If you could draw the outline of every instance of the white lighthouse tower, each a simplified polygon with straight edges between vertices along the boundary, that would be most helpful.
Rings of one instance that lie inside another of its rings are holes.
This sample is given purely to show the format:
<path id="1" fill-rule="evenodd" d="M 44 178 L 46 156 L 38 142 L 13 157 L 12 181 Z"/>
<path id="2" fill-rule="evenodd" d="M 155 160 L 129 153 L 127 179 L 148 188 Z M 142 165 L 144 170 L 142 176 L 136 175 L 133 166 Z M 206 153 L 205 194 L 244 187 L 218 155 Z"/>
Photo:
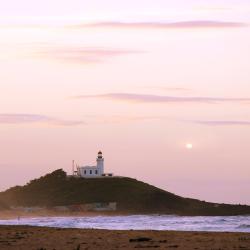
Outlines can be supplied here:
<path id="1" fill-rule="evenodd" d="M 96 165 L 99 175 L 102 175 L 100 176 L 104 175 L 104 159 L 102 155 L 102 153 L 100 150 L 98 153 L 97 160 L 96 158 L 97 165 Z"/>

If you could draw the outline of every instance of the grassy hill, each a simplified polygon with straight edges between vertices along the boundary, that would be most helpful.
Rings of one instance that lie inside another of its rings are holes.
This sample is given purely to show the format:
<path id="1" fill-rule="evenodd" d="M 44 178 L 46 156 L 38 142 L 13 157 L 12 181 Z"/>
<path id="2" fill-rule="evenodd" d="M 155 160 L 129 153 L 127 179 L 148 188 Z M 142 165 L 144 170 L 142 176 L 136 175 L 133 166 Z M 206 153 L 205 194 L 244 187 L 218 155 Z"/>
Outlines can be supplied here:
<path id="1" fill-rule="evenodd" d="M 0 211 L 3 210 L 9 209 L 9 206 L 8 205 L 1 201 L 0 202 Z"/>
<path id="2" fill-rule="evenodd" d="M 193 199 L 184 198 L 131 178 L 97 178 L 91 179 L 67 177 L 63 170 L 57 170 L 52 173 L 31 181 L 26 186 L 17 186 L 0 193 L 0 209 L 3 206 L 45 206 L 50 207 L 64 205 L 71 205 L 98 202 L 117 202 L 118 208 L 118 212 L 133 213 L 160 213 L 169 214 L 192 215 L 229 215 L 250 214 L 250 206 L 232 205 L 208 203 Z"/>

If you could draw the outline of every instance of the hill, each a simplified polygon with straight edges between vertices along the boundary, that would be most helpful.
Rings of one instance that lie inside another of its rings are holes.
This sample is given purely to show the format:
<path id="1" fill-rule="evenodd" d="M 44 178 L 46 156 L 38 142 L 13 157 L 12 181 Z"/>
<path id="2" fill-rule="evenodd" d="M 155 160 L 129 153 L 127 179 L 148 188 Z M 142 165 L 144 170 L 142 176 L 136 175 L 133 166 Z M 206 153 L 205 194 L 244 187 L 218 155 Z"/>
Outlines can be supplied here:
<path id="1" fill-rule="evenodd" d="M 24 186 L 17 186 L 0 193 L 0 205 L 9 206 L 21 206 L 25 207 L 36 206 L 44 206 L 48 207 L 70 205 L 99 202 L 117 202 L 117 212 L 130 213 L 156 213 L 169 214 L 192 215 L 235 215 L 250 214 L 250 206 L 233 205 L 209 203 L 193 199 L 184 198 L 160 189 L 153 186 L 134 179 L 125 177 L 121 178 L 116 177 L 110 178 L 95 178 L 91 179 L 68 177 L 64 171 L 59 169 L 38 179 L 33 180 Z"/>
<path id="2" fill-rule="evenodd" d="M 4 203 L 5 202 L 0 201 L 0 211 L 3 210 L 9 209 L 9 206 Z"/>

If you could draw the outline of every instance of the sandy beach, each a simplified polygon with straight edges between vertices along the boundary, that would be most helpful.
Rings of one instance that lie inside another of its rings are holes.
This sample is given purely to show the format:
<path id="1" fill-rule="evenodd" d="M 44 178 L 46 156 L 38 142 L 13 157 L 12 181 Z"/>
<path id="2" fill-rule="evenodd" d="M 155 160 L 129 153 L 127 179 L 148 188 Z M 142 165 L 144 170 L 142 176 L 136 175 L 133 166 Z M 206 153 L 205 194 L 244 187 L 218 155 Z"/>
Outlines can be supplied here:
<path id="1" fill-rule="evenodd" d="M 43 227 L 16 226 L 0 226 L 0 249 L 3 250 L 7 249 L 30 250 L 70 250 L 91 249 L 95 250 L 104 249 L 108 250 L 111 249 L 172 249 L 189 250 L 193 249 L 206 250 L 250 250 L 250 233 L 218 233 L 196 232 L 155 231 L 132 231 L 93 230 L 77 229 L 45 228 Z"/>

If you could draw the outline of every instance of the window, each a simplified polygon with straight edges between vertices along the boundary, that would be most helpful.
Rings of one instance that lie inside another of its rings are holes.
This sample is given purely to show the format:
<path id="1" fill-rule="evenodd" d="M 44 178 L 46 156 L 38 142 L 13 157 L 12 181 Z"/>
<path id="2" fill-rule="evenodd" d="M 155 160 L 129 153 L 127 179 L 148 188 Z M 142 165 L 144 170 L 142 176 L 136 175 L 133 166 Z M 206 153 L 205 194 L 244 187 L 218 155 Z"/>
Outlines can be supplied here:
<path id="1" fill-rule="evenodd" d="M 92 170 L 90 170 L 90 174 L 92 174 Z"/>
<path id="2" fill-rule="evenodd" d="M 84 170 L 84 175 L 86 175 L 86 170 Z"/>
<path id="3" fill-rule="evenodd" d="M 95 174 L 97 175 L 98 174 L 98 170 L 95 170 Z"/>

